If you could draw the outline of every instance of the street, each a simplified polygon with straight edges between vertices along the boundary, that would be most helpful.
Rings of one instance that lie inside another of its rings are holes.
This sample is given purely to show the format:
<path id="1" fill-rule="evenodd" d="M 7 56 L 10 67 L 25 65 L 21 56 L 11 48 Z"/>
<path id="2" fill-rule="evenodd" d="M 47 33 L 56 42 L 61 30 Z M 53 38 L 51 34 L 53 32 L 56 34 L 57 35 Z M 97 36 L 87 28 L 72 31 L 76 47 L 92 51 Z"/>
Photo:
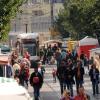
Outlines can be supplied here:
<path id="1" fill-rule="evenodd" d="M 49 97 L 51 100 L 60 100 L 61 95 L 60 94 L 60 87 L 58 81 L 55 83 L 53 82 L 52 75 L 52 68 L 56 65 L 47 65 L 45 69 L 46 69 L 45 77 L 43 86 L 41 90 L 41 95 L 40 100 L 48 100 Z M 85 75 L 84 80 L 84 86 L 86 93 L 90 95 L 91 100 L 100 100 L 100 94 L 95 96 L 95 98 L 92 94 L 92 89 L 90 79 L 88 75 Z M 28 90 L 31 96 L 33 97 L 33 90 L 31 86 L 29 86 Z M 74 95 L 76 95 L 76 89 L 74 84 Z M 32 68 L 31 71 L 32 73 Z"/>

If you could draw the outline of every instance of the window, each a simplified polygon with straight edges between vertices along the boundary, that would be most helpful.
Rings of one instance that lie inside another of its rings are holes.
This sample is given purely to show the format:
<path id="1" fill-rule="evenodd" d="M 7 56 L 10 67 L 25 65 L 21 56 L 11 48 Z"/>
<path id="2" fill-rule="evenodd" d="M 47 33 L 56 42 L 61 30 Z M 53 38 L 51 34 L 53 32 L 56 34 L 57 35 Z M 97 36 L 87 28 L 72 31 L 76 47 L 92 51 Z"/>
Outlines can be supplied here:
<path id="1" fill-rule="evenodd" d="M 44 12 L 41 10 L 35 10 L 37 11 L 32 11 L 32 14 L 36 16 L 40 16 L 44 15 Z"/>
<path id="2" fill-rule="evenodd" d="M 44 0 L 44 3 L 50 3 L 50 0 Z"/>
<path id="3" fill-rule="evenodd" d="M 35 4 L 37 0 L 32 0 L 32 3 Z"/>
<path id="4" fill-rule="evenodd" d="M 34 4 L 43 2 L 41 1 L 43 0 L 32 0 L 33 5 Z"/>

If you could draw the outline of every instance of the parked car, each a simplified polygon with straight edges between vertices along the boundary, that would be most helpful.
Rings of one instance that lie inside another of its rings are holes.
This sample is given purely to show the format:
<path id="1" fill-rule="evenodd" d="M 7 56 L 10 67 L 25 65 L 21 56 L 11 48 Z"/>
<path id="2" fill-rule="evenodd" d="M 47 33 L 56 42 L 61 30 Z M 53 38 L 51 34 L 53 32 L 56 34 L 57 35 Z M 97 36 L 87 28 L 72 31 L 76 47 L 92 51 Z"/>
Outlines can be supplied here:
<path id="1" fill-rule="evenodd" d="M 1 53 L 5 54 L 10 52 L 11 50 L 9 46 L 7 45 L 0 45 L 1 51 Z"/>
<path id="2" fill-rule="evenodd" d="M 23 87 L 18 84 L 17 81 L 12 78 L 10 78 L 0 77 L 0 99 L 3 100 L 32 100 L 32 99 L 29 94 L 27 90 Z"/>

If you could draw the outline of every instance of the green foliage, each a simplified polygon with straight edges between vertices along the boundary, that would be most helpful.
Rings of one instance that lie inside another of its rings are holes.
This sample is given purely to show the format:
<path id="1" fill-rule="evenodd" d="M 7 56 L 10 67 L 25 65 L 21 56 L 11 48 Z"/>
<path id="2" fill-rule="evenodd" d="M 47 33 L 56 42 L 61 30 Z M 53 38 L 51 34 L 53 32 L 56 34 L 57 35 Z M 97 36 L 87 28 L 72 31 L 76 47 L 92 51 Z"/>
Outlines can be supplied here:
<path id="1" fill-rule="evenodd" d="M 66 0 L 64 4 L 64 9 L 62 9 L 58 15 L 58 16 L 55 21 L 55 25 L 61 34 L 66 34 L 64 33 L 70 32 L 72 37 L 75 36 L 75 38 L 79 38 L 78 39 L 82 38 L 87 35 L 92 36 L 93 36 L 94 31 L 99 28 L 100 28 L 100 1 L 98 0 Z M 73 35 L 77 33 L 77 36 Z"/>
<path id="2" fill-rule="evenodd" d="M 11 18 L 15 17 L 17 12 L 19 9 L 19 8 L 22 4 L 22 3 L 26 1 L 27 0 L 0 0 L 0 39 L 4 40 L 7 39 L 7 36 L 10 29 L 10 22 Z"/>

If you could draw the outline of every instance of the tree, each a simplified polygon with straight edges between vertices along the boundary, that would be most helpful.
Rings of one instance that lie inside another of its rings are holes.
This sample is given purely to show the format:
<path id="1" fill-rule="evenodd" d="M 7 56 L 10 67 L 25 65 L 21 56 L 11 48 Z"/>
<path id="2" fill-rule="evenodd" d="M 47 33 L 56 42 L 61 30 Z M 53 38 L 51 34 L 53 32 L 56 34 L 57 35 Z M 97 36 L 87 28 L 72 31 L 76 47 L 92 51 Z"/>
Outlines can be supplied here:
<path id="1" fill-rule="evenodd" d="M 17 12 L 18 12 L 19 8 L 23 3 L 24 2 L 26 2 L 26 0 L 0 0 L 0 39 L 4 40 L 7 39 L 7 36 L 10 29 L 10 22 L 11 18 L 15 17 Z"/>
<path id="2" fill-rule="evenodd" d="M 73 33 L 77 35 L 75 38 L 80 38 L 78 39 L 82 38 L 87 35 L 92 36 L 93 36 L 94 31 L 98 28 L 100 28 L 100 2 L 99 0 L 65 0 L 64 6 L 64 10 L 63 8 L 58 15 L 58 16 L 55 21 L 55 25 L 62 35 L 62 33 L 64 32 L 60 31 L 64 29 L 66 32 L 64 33 L 68 32 L 72 34 L 73 34 Z M 70 35 L 73 36 L 75 35 Z"/>

